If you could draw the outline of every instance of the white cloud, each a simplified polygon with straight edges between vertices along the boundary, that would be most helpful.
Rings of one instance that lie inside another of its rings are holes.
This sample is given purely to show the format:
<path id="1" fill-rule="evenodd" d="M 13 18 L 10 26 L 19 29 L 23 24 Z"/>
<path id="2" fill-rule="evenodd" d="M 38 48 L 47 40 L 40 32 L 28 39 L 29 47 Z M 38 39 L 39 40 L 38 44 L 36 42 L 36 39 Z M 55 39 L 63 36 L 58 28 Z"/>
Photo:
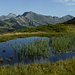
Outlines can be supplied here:
<path id="1" fill-rule="evenodd" d="M 75 0 L 52 0 L 55 2 L 75 2 Z"/>

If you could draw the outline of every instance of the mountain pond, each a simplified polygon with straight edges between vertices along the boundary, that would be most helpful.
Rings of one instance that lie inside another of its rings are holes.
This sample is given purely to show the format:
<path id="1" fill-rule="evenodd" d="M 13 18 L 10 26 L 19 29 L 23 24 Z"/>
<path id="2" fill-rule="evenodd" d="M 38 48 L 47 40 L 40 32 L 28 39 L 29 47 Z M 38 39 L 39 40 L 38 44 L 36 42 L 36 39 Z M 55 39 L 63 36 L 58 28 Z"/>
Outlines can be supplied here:
<path id="1" fill-rule="evenodd" d="M 58 47 L 56 45 L 58 45 L 54 43 L 55 41 L 54 42 L 50 40 L 52 40 L 52 38 L 46 37 L 37 37 L 37 36 L 35 37 L 20 38 L 19 38 L 11 40 L 4 42 L 0 42 L 0 65 L 3 65 L 8 64 L 13 65 L 17 63 L 23 63 L 27 64 L 36 63 L 51 62 L 55 62 L 61 60 L 65 60 L 71 58 L 75 56 L 75 54 L 73 50 L 74 49 L 73 44 L 71 47 L 71 45 L 69 46 L 68 44 L 68 50 L 66 46 L 65 49 L 68 51 L 62 52 L 58 51 L 58 48 L 62 49 L 60 48 L 64 49 L 62 48 L 64 47 L 60 46 L 59 47 L 60 43 L 59 44 Z M 56 51 L 53 51 L 54 50 Z"/>

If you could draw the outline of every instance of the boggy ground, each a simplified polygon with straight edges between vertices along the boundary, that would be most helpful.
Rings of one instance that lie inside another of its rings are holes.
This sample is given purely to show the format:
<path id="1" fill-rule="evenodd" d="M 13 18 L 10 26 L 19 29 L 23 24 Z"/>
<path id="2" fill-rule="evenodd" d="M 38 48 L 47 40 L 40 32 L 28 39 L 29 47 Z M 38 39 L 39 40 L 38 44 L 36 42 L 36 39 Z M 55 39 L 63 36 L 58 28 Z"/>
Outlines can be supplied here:
<path id="1" fill-rule="evenodd" d="M 61 61 L 63 60 L 53 63 L 47 63 L 33 64 L 27 64 L 29 65 L 21 64 L 16 64 L 13 66 L 8 65 L 0 66 L 0 75 L 75 75 L 75 58 L 71 58 L 73 59 L 68 59 L 64 61 Z"/>

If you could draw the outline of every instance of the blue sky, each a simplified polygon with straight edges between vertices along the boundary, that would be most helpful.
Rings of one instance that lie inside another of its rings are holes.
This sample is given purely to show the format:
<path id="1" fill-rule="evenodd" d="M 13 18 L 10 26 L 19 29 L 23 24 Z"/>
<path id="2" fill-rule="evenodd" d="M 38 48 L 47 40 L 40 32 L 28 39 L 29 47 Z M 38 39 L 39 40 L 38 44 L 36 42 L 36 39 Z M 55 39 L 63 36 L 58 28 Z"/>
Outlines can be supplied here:
<path id="1" fill-rule="evenodd" d="M 75 16 L 75 0 L 0 0 L 0 17 L 2 15 L 6 15 L 10 13 L 13 13 L 19 15 L 19 14 L 23 14 L 23 13 L 28 11 L 32 11 L 39 14 L 48 15 L 61 17 L 69 14 L 73 16 Z"/>

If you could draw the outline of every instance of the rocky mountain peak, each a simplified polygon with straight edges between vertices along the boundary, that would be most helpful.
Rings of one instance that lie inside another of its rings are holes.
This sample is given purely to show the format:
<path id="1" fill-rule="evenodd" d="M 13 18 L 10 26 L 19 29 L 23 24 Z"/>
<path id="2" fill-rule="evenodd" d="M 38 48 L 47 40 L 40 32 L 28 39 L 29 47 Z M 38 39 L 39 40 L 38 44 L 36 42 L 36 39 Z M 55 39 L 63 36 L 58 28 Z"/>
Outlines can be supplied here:
<path id="1" fill-rule="evenodd" d="M 30 12 L 26 12 L 22 14 L 22 16 L 26 16 L 26 15 L 34 13 L 31 11 Z"/>
<path id="2" fill-rule="evenodd" d="M 11 17 L 16 17 L 16 14 L 10 13 L 6 16 Z"/>
<path id="3" fill-rule="evenodd" d="M 61 18 L 68 18 L 72 19 L 75 18 L 71 15 L 66 15 Z"/>

